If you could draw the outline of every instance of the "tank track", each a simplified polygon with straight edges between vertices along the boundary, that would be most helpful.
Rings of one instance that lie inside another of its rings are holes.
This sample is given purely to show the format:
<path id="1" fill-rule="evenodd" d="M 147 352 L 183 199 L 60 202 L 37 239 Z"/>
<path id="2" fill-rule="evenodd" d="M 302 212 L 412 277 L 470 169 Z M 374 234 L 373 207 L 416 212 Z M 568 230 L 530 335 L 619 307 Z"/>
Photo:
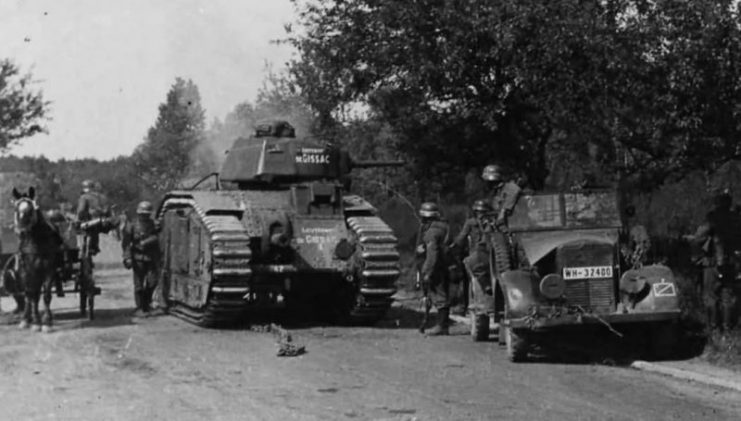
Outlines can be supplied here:
<path id="1" fill-rule="evenodd" d="M 358 289 L 355 302 L 350 312 L 350 316 L 353 321 L 361 323 L 374 322 L 383 318 L 393 302 L 392 296 L 397 292 L 395 283 L 400 274 L 399 263 L 400 254 L 397 250 L 397 240 L 391 228 L 378 217 L 372 216 L 357 216 L 347 218 L 347 224 L 358 239 L 358 246 L 355 256 L 359 276 Z"/>
<path id="2" fill-rule="evenodd" d="M 165 202 L 164 209 L 179 207 L 190 207 L 198 214 L 209 236 L 212 247 L 212 264 L 210 270 L 211 279 L 206 306 L 199 308 L 194 308 L 182 302 L 171 301 L 170 306 L 171 313 L 187 321 L 203 327 L 212 327 L 236 322 L 240 320 L 246 310 L 246 303 L 242 296 L 249 292 L 249 288 L 245 283 L 244 279 L 252 274 L 250 266 L 251 250 L 244 244 L 249 243 L 249 238 L 237 217 L 233 215 L 206 215 L 193 200 L 184 198 L 171 198 Z"/>

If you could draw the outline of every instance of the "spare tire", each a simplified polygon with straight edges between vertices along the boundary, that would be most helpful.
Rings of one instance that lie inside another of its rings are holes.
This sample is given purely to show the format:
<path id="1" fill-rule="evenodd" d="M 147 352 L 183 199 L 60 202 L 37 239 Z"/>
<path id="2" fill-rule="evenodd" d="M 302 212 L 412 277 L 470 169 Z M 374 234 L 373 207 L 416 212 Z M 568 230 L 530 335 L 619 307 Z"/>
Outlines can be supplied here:
<path id="1" fill-rule="evenodd" d="M 491 241 L 495 260 L 494 265 L 495 271 L 500 274 L 513 269 L 513 265 L 509 242 L 505 234 L 501 232 L 495 232 L 491 234 Z"/>

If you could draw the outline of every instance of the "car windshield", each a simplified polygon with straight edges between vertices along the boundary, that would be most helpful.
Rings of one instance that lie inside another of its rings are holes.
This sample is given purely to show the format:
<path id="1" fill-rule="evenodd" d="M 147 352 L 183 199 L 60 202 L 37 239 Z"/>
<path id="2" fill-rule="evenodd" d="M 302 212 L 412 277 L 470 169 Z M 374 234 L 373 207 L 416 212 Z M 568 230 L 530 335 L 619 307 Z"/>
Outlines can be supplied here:
<path id="1" fill-rule="evenodd" d="M 523 195 L 519 200 L 509 222 L 510 230 L 517 231 L 590 228 L 617 228 L 621 226 L 617 197 L 614 191 L 600 191 L 596 192 L 588 192 Z"/>

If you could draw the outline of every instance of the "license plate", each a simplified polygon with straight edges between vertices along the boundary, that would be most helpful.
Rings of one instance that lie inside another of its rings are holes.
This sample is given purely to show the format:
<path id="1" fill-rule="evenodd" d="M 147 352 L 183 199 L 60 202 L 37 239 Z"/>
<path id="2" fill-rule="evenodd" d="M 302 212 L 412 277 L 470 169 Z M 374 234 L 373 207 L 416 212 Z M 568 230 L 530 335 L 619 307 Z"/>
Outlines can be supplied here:
<path id="1" fill-rule="evenodd" d="M 565 280 L 576 279 L 605 278 L 611 278 L 613 275 L 613 271 L 611 266 L 593 266 L 591 267 L 568 267 L 563 269 L 563 276 Z"/>

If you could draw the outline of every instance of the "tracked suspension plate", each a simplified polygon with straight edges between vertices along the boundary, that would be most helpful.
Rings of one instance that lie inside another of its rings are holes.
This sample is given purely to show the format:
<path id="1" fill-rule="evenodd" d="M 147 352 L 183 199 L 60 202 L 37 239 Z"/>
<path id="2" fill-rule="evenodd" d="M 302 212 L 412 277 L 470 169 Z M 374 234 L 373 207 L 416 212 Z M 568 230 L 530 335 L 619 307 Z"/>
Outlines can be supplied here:
<path id="1" fill-rule="evenodd" d="M 392 296 L 396 291 L 396 281 L 400 275 L 399 262 L 399 253 L 397 249 L 397 240 L 391 228 L 378 217 L 372 216 L 357 216 L 347 218 L 348 225 L 357 238 L 359 247 L 356 251 L 356 261 L 359 266 L 358 292 L 355 303 L 351 310 L 351 317 L 358 321 L 374 321 L 382 318 L 390 307 L 393 301 Z"/>
<path id="2" fill-rule="evenodd" d="M 231 323 L 239 320 L 246 310 L 247 303 L 243 298 L 249 289 L 245 281 L 251 274 L 250 261 L 252 255 L 249 246 L 249 238 L 238 218 L 233 215 L 206 215 L 193 199 L 180 197 L 167 199 L 163 206 L 163 212 L 172 208 L 191 208 L 196 212 L 207 231 L 212 249 L 212 264 L 209 269 L 211 280 L 206 304 L 198 309 L 179 301 L 170 301 L 170 311 L 182 319 L 203 327 L 209 327 Z"/>

